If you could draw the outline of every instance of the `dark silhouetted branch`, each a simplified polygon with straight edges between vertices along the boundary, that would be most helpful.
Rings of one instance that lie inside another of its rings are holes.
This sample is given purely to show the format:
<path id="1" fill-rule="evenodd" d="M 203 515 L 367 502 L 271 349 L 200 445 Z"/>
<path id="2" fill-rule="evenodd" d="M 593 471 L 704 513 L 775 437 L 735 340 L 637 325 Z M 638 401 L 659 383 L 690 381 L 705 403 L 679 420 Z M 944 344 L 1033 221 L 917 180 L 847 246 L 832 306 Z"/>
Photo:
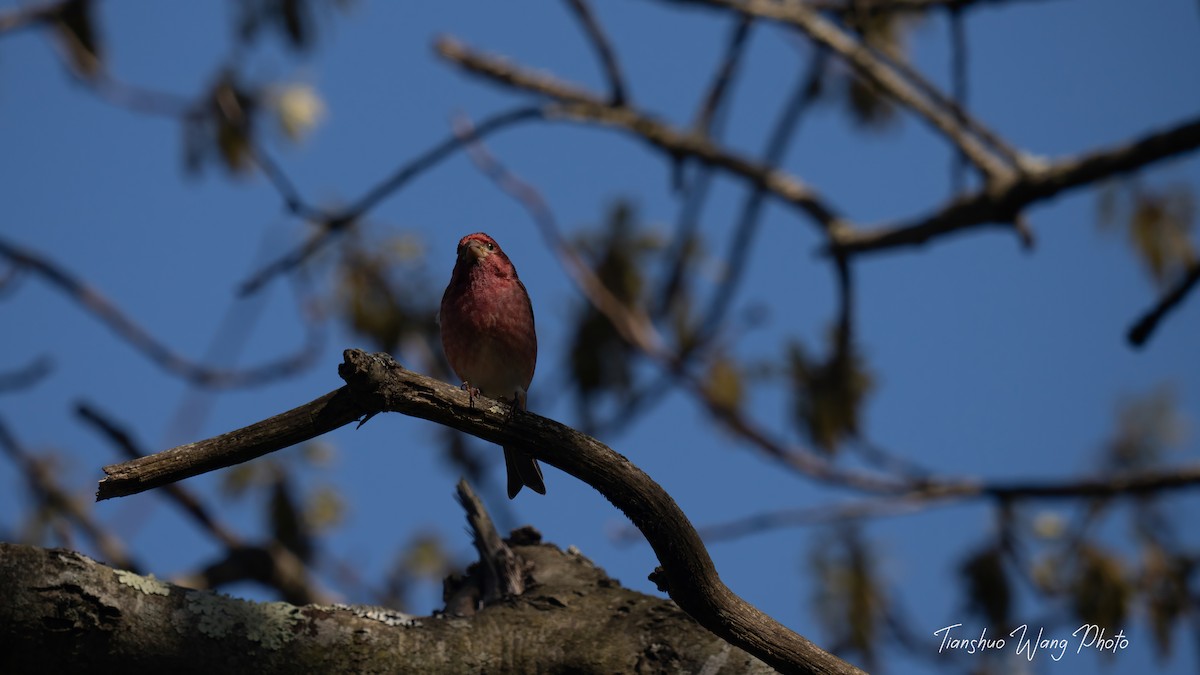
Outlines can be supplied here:
<path id="1" fill-rule="evenodd" d="M 1193 263 L 1189 270 L 1183 274 L 1174 286 L 1167 291 L 1157 303 L 1140 317 L 1129 330 L 1127 336 L 1128 342 L 1133 346 L 1142 348 L 1154 332 L 1164 317 L 1177 307 L 1184 299 L 1200 282 L 1200 263 Z"/>

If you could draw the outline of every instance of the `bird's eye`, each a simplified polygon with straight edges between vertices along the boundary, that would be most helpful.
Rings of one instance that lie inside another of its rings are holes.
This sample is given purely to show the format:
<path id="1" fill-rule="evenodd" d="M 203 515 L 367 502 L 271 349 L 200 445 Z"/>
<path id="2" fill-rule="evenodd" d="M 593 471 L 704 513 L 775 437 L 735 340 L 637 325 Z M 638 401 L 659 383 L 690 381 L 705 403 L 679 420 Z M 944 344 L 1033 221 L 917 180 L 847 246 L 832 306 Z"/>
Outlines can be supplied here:
<path id="1" fill-rule="evenodd" d="M 495 249 L 495 245 L 493 243 L 489 242 L 485 244 L 487 245 L 486 246 L 489 251 L 493 251 Z"/>

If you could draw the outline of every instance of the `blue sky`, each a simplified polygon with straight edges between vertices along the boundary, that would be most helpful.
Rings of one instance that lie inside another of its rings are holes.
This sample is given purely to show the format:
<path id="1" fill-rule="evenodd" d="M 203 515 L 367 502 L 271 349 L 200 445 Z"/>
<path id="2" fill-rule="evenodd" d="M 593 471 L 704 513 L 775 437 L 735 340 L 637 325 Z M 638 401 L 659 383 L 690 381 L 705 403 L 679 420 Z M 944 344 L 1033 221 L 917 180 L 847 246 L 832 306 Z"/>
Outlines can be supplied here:
<path id="1" fill-rule="evenodd" d="M 1122 339 L 1130 322 L 1154 301 L 1157 292 L 1122 238 L 1096 232 L 1094 192 L 1074 192 L 1028 211 L 1038 245 L 1026 253 L 1009 233 L 994 228 L 945 239 L 925 248 L 866 258 L 857 267 L 859 294 L 857 331 L 878 385 L 865 412 L 866 432 L 881 445 L 951 476 L 1048 479 L 1091 473 L 1120 401 L 1169 382 L 1193 433 L 1171 461 L 1195 460 L 1200 407 L 1199 313 L 1195 297 L 1169 318 L 1145 351 L 1131 351 Z M 192 358 L 203 358 L 242 281 L 269 258 L 304 238 L 308 227 L 285 214 L 279 196 L 261 176 L 231 178 L 212 166 L 199 177 L 184 175 L 180 124 L 111 106 L 70 81 L 44 34 L 26 32 L 0 39 L 0 176 L 5 238 L 47 254 L 104 293 L 160 340 Z M 306 81 L 317 88 L 330 110 L 327 120 L 301 145 L 273 137 L 274 154 L 305 196 L 316 203 L 348 203 L 401 164 L 446 136 L 453 113 L 480 118 L 521 99 L 463 76 L 435 59 L 430 42 L 441 33 L 596 89 L 604 87 L 591 50 L 563 5 L 522 3 L 358 3 L 348 16 L 323 23 L 318 49 L 299 61 L 269 39 L 246 71 L 254 81 Z M 1062 1 L 974 9 L 967 19 L 971 109 L 994 129 L 1032 153 L 1054 158 L 1121 141 L 1196 115 L 1200 102 L 1192 65 L 1200 61 L 1200 20 L 1195 2 Z M 71 406 L 84 399 L 128 424 L 147 448 L 163 449 L 257 421 L 336 388 L 341 349 L 368 345 L 332 325 L 317 366 L 295 380 L 217 395 L 202 427 L 182 436 L 171 425 L 181 406 L 196 405 L 185 384 L 153 365 L 38 277 L 27 277 L 0 297 L 0 372 L 44 354 L 54 359 L 54 373 L 31 390 L 0 397 L 0 415 L 28 447 L 62 454 L 62 482 L 85 496 L 115 453 L 75 419 Z M 483 229 L 501 241 L 531 292 L 542 349 L 529 405 L 537 412 L 570 423 L 574 410 L 560 395 L 568 321 L 580 300 L 523 210 L 457 154 L 379 205 L 364 224 L 371 237 L 419 234 L 437 294 L 448 277 L 459 236 Z M 456 475 L 436 453 L 434 427 L 391 414 L 326 437 L 338 450 L 333 464 L 305 474 L 307 485 L 332 484 L 348 495 L 347 521 L 327 541 L 328 551 L 375 579 L 414 531 L 440 532 L 464 561 L 471 551 L 452 492 Z M 826 504 L 851 496 L 782 471 L 710 424 L 704 410 L 675 393 L 610 443 L 668 489 L 697 526 L 770 510 Z M 909 115 L 885 132 L 864 133 L 829 103 L 807 117 L 783 164 L 864 224 L 923 213 L 947 197 L 951 152 L 942 140 Z M 644 222 L 668 234 L 678 211 L 667 162 L 651 148 L 613 132 L 563 125 L 525 125 L 489 139 L 491 151 L 543 192 L 562 227 L 573 232 L 599 223 L 613 199 L 631 198 Z M 663 3 L 623 0 L 594 7 L 624 65 L 634 103 L 681 126 L 688 124 L 724 43 L 730 22 L 714 13 L 681 11 Z M 755 303 L 767 309 L 764 325 L 731 332 L 730 349 L 741 358 L 779 352 L 782 338 L 794 335 L 815 349 L 835 314 L 836 290 L 812 227 L 774 203 L 766 212 L 736 310 Z M 936 648 L 934 629 L 971 618 L 960 604 L 957 561 L 995 528 L 990 509 L 974 503 L 866 524 L 887 583 L 918 623 L 907 628 Z M 227 4 L 105 3 L 100 13 L 112 72 L 125 81 L 190 96 L 201 90 L 229 50 Z M 512 505 L 514 523 L 530 523 L 561 547 L 573 544 L 629 587 L 655 593 L 646 576 L 656 564 L 649 547 L 613 541 L 625 521 L 596 491 L 548 468 L 546 498 L 524 494 Z M 734 592 L 821 644 L 804 558 L 812 531 L 791 529 L 711 545 L 718 570 Z M 756 156 L 809 52 L 777 27 L 759 27 L 730 113 L 726 142 Z M 128 538 L 135 553 L 161 578 L 184 573 L 217 549 L 158 495 L 148 494 L 98 505 L 97 517 Z M 299 348 L 304 339 L 288 283 L 275 282 L 264 291 L 265 308 L 238 364 L 262 363 Z M 935 16 L 909 35 L 916 64 L 941 86 L 948 83 L 946 24 Z M 718 262 L 745 189 L 735 181 L 719 180 L 702 226 Z M 1133 646 L 1110 662 L 1121 673 L 1155 667 L 1144 616 L 1135 613 L 1126 629 Z M 765 386 L 750 393 L 748 411 L 792 439 L 786 397 Z M 10 530 L 23 503 L 19 477 L 8 462 L 0 465 L 0 525 Z M 1165 162 L 1146 175 L 1147 184 L 1200 186 L 1200 160 Z M 259 503 L 222 504 L 227 520 L 248 535 L 262 529 Z M 1061 662 L 1035 661 L 1035 672 L 1090 672 L 1096 659 L 1070 655 Z M 1195 672 L 1197 652 L 1181 642 L 1166 672 Z M 214 504 L 223 501 L 215 475 L 187 481 Z M 899 658 L 886 672 L 921 672 L 926 664 Z M 1040 621 L 1027 602 L 1014 610 L 1018 620 Z M 435 606 L 440 588 L 422 593 L 423 612 Z M 1169 502 L 1180 511 L 1199 505 L 1190 495 Z M 1124 537 L 1129 527 L 1118 517 L 1112 531 Z"/>

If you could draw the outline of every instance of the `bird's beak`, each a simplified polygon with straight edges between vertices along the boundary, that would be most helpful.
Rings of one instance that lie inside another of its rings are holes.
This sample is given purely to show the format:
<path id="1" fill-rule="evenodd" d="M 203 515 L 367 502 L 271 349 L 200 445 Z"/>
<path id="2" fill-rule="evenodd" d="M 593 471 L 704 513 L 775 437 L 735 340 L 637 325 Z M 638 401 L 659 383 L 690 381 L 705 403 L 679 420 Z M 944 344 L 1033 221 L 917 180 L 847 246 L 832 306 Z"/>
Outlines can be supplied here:
<path id="1" fill-rule="evenodd" d="M 470 241 L 459 253 L 460 258 L 469 256 L 477 260 L 482 260 L 490 254 L 485 245 L 477 241 Z"/>

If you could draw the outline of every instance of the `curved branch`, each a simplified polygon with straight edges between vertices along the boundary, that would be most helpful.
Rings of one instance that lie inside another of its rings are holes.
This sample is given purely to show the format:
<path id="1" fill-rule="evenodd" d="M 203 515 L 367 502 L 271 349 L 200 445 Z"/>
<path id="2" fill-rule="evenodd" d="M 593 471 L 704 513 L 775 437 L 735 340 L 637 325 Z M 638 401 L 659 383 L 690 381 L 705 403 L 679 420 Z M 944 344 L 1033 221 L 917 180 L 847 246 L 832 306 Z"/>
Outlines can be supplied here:
<path id="1" fill-rule="evenodd" d="M 107 477 L 100 482 L 99 499 L 131 494 L 246 460 L 305 440 L 364 416 L 388 410 L 433 421 L 498 444 L 520 446 L 535 457 L 591 485 L 628 516 L 645 535 L 662 565 L 666 590 L 676 603 L 708 630 L 786 673 L 853 673 L 862 672 L 786 628 L 734 594 L 721 582 L 697 532 L 670 496 L 631 462 L 596 440 L 562 424 L 522 411 L 511 413 L 506 406 L 478 396 L 476 407 L 470 407 L 467 393 L 458 388 L 406 370 L 389 355 L 347 350 L 339 372 L 347 385 L 292 411 L 234 432 L 105 469 Z"/>

